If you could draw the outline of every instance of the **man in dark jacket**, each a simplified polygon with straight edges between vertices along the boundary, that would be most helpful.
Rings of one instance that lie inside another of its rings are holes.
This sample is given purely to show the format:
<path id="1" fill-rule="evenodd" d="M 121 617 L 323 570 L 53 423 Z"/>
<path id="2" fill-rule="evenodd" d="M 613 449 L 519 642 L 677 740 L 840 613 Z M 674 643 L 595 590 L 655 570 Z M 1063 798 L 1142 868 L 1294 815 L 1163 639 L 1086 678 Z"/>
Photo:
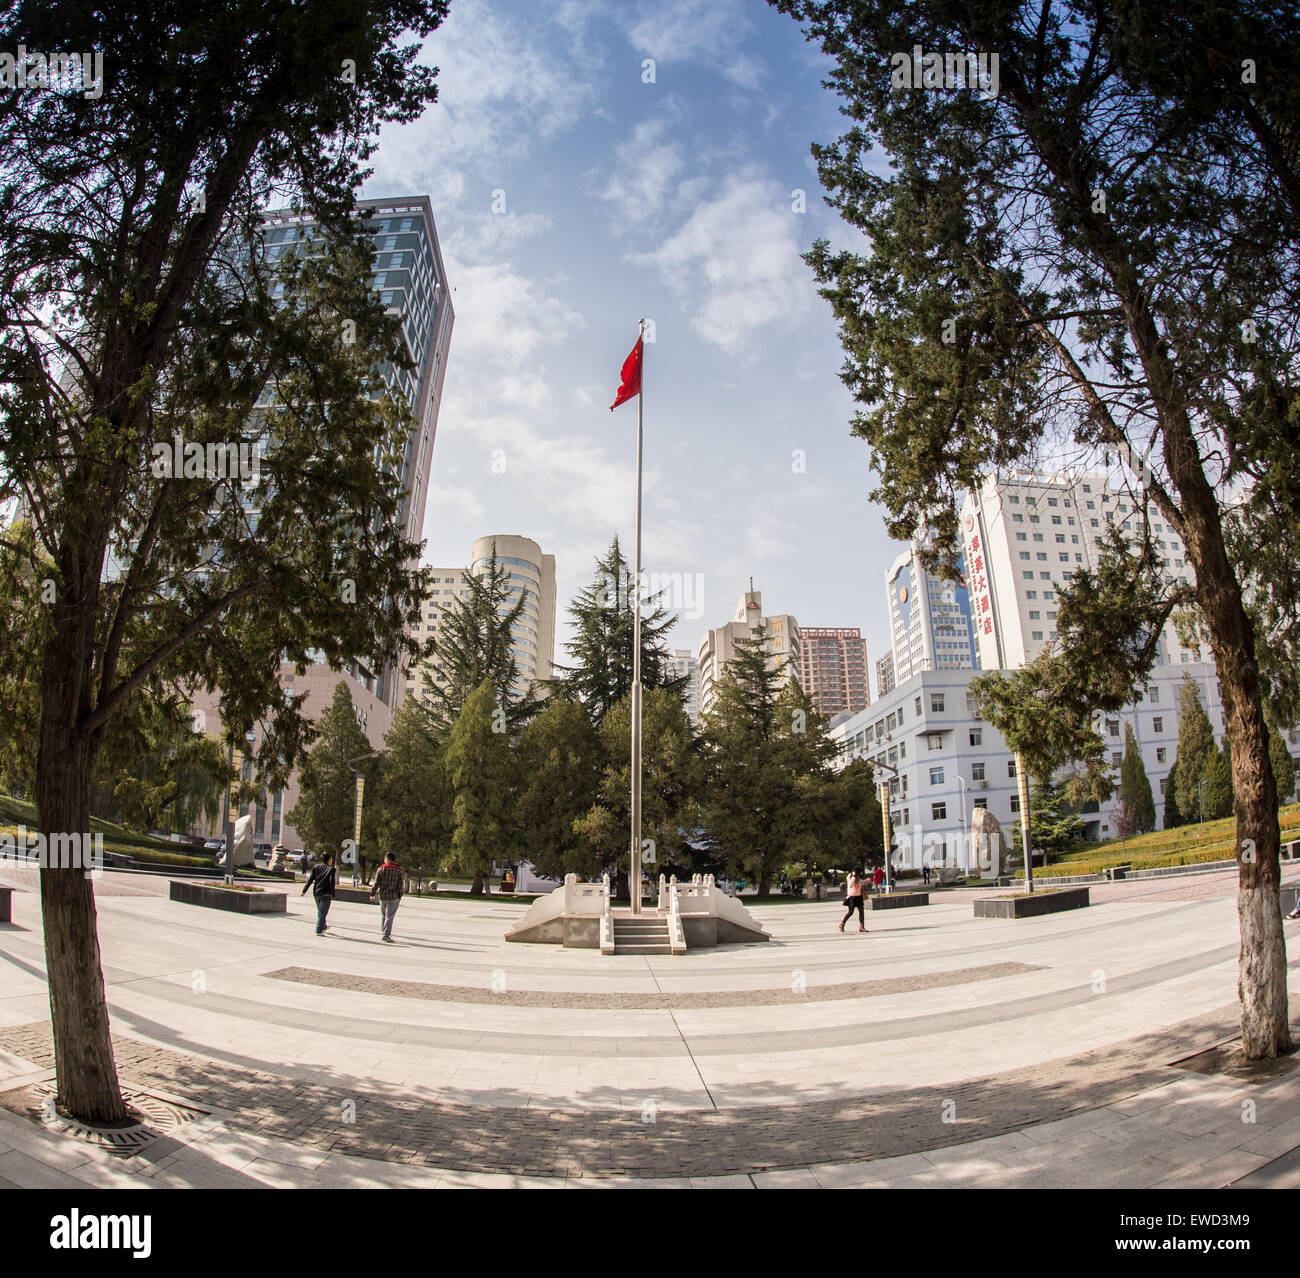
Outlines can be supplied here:
<path id="1" fill-rule="evenodd" d="M 402 896 L 403 874 L 396 862 L 394 853 L 390 852 L 386 854 L 384 863 L 375 874 L 371 895 L 371 901 L 378 899 L 381 910 L 381 938 L 386 943 L 394 943 L 391 934 L 395 914 Z"/>
<path id="2" fill-rule="evenodd" d="M 313 867 L 302 890 L 302 895 L 306 894 L 308 888 L 312 888 L 317 909 L 317 921 L 316 934 L 321 935 L 329 929 L 326 920 L 335 892 L 337 873 L 333 863 L 335 855 L 331 852 L 325 852 L 320 863 Z"/>

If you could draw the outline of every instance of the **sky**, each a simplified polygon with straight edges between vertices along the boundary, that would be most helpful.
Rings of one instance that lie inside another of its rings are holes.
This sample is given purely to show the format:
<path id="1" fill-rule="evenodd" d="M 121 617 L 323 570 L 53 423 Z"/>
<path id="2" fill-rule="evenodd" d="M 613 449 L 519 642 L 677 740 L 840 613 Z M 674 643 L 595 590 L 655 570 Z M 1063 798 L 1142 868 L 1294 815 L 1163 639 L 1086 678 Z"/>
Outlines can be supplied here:
<path id="1" fill-rule="evenodd" d="M 887 538 L 882 509 L 872 503 L 868 446 L 848 433 L 854 404 L 838 377 L 843 358 L 833 317 L 801 255 L 819 237 L 847 247 L 861 242 L 824 203 L 809 144 L 834 141 L 846 123 L 823 81 L 831 64 L 790 19 L 757 0 L 665 0 L 653 6 L 606 0 L 451 0 L 450 16 L 425 44 L 420 61 L 439 67 L 439 100 L 418 121 L 382 131 L 366 198 L 427 194 L 431 198 L 456 314 L 435 446 L 425 529 L 425 562 L 464 567 L 475 538 L 491 533 L 528 535 L 557 558 L 557 660 L 563 661 L 567 602 L 593 579 L 595 560 L 616 532 L 630 556 L 634 526 L 636 404 L 609 411 L 640 317 L 654 322 L 644 361 L 644 571 L 656 575 L 682 616 L 669 642 L 693 649 L 706 629 L 726 623 L 752 577 L 767 614 L 792 613 L 803 626 L 860 626 L 872 668 L 890 645 L 883 572 L 902 547 Z"/>

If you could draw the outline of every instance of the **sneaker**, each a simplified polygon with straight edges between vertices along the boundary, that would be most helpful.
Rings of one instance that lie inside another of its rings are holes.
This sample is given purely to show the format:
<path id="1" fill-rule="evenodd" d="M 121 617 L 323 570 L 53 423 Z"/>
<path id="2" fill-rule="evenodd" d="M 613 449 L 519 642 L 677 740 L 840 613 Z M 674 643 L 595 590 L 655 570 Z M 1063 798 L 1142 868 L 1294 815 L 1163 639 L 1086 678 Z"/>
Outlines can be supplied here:
<path id="1" fill-rule="evenodd" d="M 386 943 L 394 943 L 393 938 L 389 937 L 383 937 L 382 940 Z"/>
<path id="2" fill-rule="evenodd" d="M 1287 915 L 1285 917 L 1290 920 L 1300 919 L 1300 905 L 1297 908 Z"/>

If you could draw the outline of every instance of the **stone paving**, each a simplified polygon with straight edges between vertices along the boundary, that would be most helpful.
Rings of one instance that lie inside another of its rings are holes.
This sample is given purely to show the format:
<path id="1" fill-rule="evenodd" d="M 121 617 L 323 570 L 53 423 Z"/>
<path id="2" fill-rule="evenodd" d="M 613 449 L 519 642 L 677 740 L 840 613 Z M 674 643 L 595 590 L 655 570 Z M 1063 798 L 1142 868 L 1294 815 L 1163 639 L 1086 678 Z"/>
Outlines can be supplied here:
<path id="1" fill-rule="evenodd" d="M 875 916 L 870 934 L 838 934 L 839 902 L 756 906 L 773 943 L 636 959 L 503 942 L 523 907 L 503 902 L 405 901 L 397 917 L 398 946 L 379 945 L 375 907 L 336 903 L 327 937 L 312 936 L 309 905 L 291 891 L 288 916 L 252 919 L 170 903 L 158 881 L 108 874 L 97 884 L 102 947 L 121 1076 L 214 1112 L 131 1159 L 105 1154 L 0 1109 L 0 1185 L 566 1185 L 1204 1185 L 1296 1183 L 1291 1151 L 1300 1145 L 1300 1070 L 1255 1079 L 1198 1073 L 1174 1064 L 1235 1037 L 1236 919 L 1231 875 L 1104 886 L 1090 910 L 1017 923 L 972 919 L 970 892 L 941 892 L 930 907 Z M 11 1105 L 51 1067 L 38 896 L 16 881 L 13 926 L 0 926 L 0 1086 Z"/>

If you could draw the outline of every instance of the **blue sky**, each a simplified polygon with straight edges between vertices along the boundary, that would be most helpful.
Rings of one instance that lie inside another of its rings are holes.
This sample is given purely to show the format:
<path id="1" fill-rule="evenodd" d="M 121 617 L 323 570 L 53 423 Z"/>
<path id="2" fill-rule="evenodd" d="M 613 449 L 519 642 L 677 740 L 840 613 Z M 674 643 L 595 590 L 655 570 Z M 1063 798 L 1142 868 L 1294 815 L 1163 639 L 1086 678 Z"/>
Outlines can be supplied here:
<path id="1" fill-rule="evenodd" d="M 829 65 L 791 20 L 756 0 L 668 0 L 652 7 L 604 0 L 452 0 L 449 19 L 427 44 L 422 59 L 439 67 L 440 100 L 418 122 L 383 133 L 366 196 L 430 195 L 458 312 L 436 444 L 425 531 L 427 562 L 462 566 L 476 536 L 522 532 L 556 555 L 560 608 L 591 578 L 594 559 L 615 532 L 632 546 L 636 406 L 607 411 L 642 315 L 654 320 L 656 340 L 646 353 L 645 570 L 690 576 L 701 605 L 673 631 L 674 646 L 693 648 L 705 628 L 727 621 L 751 574 L 769 613 L 791 612 L 805 625 L 861 626 L 872 664 L 890 646 L 882 573 L 899 548 L 885 535 L 881 510 L 869 501 L 868 448 L 847 434 L 852 404 L 837 375 L 842 358 L 832 318 L 799 254 L 821 235 L 846 245 L 856 238 L 824 204 L 808 145 L 837 137 L 844 123 L 833 95 L 820 87 Z M 557 645 L 568 632 L 561 613 Z"/>

